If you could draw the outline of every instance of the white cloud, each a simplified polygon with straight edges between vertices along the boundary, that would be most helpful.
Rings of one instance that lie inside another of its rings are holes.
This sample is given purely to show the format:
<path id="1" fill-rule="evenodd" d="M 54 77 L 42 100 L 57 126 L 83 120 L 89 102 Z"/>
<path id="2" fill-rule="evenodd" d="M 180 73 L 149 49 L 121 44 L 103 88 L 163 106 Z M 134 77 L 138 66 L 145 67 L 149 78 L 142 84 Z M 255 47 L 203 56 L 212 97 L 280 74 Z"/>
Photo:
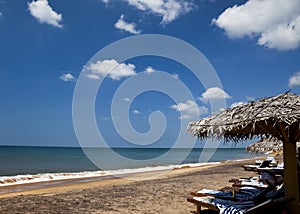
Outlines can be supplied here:
<path id="1" fill-rule="evenodd" d="M 178 103 L 176 106 L 175 104 L 171 106 L 170 107 L 170 108 L 182 113 L 180 119 L 190 119 L 194 117 L 198 117 L 200 113 L 201 114 L 206 114 L 208 113 L 208 109 L 204 106 L 198 106 L 195 102 L 191 100 L 188 100 L 184 103 Z"/>
<path id="2" fill-rule="evenodd" d="M 293 75 L 289 80 L 289 87 L 293 88 L 294 87 L 300 86 L 300 71 L 299 71 Z"/>
<path id="3" fill-rule="evenodd" d="M 300 0 L 250 0 L 239 6 L 238 5 L 228 8 L 217 18 L 212 20 L 212 22 L 221 28 L 224 29 L 227 35 L 232 38 L 241 38 L 245 36 L 255 37 L 258 36 L 258 40 L 257 44 L 269 48 L 281 50 L 289 50 L 298 48 L 300 44 Z"/>
<path id="4" fill-rule="evenodd" d="M 244 104 L 244 102 L 235 102 L 231 104 L 230 108 L 231 108 Z"/>
<path id="5" fill-rule="evenodd" d="M 225 91 L 217 87 L 211 87 L 213 88 L 208 88 L 203 94 L 202 92 L 202 96 L 198 98 L 202 101 L 202 102 L 207 103 L 210 101 L 208 100 L 225 99 L 231 98 Z"/>
<path id="6" fill-rule="evenodd" d="M 146 68 L 145 71 L 146 72 L 149 74 L 155 72 L 156 70 L 149 66 L 149 67 Z"/>
<path id="7" fill-rule="evenodd" d="M 133 110 L 133 113 L 136 114 L 140 114 L 141 112 L 137 110 Z"/>
<path id="8" fill-rule="evenodd" d="M 274 28 L 262 33 L 261 36 L 258 41 L 258 44 L 261 45 L 265 46 L 269 48 L 272 48 L 280 50 L 290 50 L 298 48 L 300 44 L 300 14 L 299 16 L 289 23 L 288 24 L 280 25 Z"/>
<path id="9" fill-rule="evenodd" d="M 41 23 L 46 23 L 53 26 L 61 28 L 63 27 L 63 25 L 59 23 L 62 21 L 62 15 L 54 11 L 48 3 L 48 0 L 36 0 L 38 1 L 33 1 L 30 3 L 28 3 L 28 8 L 30 12 L 31 15 L 35 18 Z"/>
<path id="10" fill-rule="evenodd" d="M 100 79 L 100 77 L 103 77 L 108 76 L 112 79 L 115 80 L 119 80 L 123 77 L 126 77 L 131 76 L 136 74 L 135 69 L 135 65 L 131 64 L 119 63 L 116 60 L 113 59 L 109 60 L 98 61 L 95 63 L 91 63 L 87 68 L 91 73 L 86 75 L 88 78 L 93 79 Z"/>
<path id="11" fill-rule="evenodd" d="M 129 5 L 133 6 L 139 10 L 146 11 L 148 11 L 153 14 L 160 16 L 162 16 L 162 22 L 160 23 L 165 24 L 169 23 L 173 21 L 181 15 L 190 12 L 194 6 L 191 2 L 183 0 L 125 0 L 123 1 L 127 1 Z"/>
<path id="12" fill-rule="evenodd" d="M 0 14 L 0 18 L 4 16 L 3 15 L 1 11 Z"/>
<path id="13" fill-rule="evenodd" d="M 95 80 L 99 80 L 100 78 L 100 76 L 96 74 L 87 74 L 86 77 L 88 77 L 90 79 Z"/>
<path id="14" fill-rule="evenodd" d="M 76 81 L 76 79 L 71 73 L 67 73 L 62 75 L 61 74 L 60 79 L 66 82 L 72 81 Z"/>
<path id="15" fill-rule="evenodd" d="M 100 0 L 104 3 L 107 4 L 109 1 L 110 0 Z"/>
<path id="16" fill-rule="evenodd" d="M 133 34 L 140 34 L 141 32 L 141 31 L 136 29 L 136 24 L 134 23 L 129 23 L 124 20 L 124 15 L 121 15 L 119 19 L 115 24 L 115 28 L 129 32 Z"/>
<path id="17" fill-rule="evenodd" d="M 247 96 L 245 97 L 247 101 L 255 101 L 256 99 L 256 98 L 249 96 Z"/>
<path id="18" fill-rule="evenodd" d="M 129 102 L 130 102 L 130 99 L 128 98 L 124 98 L 124 101 Z"/>

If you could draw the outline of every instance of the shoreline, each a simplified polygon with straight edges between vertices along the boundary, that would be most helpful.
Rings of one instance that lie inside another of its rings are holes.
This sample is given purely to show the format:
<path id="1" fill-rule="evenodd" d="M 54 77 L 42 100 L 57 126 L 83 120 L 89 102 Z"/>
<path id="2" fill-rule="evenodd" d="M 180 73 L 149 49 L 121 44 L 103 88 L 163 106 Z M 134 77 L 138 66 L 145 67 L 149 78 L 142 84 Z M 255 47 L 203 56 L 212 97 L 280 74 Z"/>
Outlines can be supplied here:
<path id="1" fill-rule="evenodd" d="M 126 183 L 144 180 L 148 180 L 167 177 L 171 175 L 183 173 L 190 171 L 202 169 L 216 166 L 221 164 L 223 162 L 208 162 L 210 163 L 192 164 L 187 164 L 177 165 L 171 169 L 157 170 L 138 172 L 131 173 L 117 174 L 99 176 L 87 177 L 75 178 L 56 180 L 35 182 L 29 183 L 25 183 L 9 185 L 0 187 L 0 198 L 8 197 L 13 196 L 19 195 L 40 193 L 47 192 L 51 192 L 52 190 L 75 189 L 79 186 L 82 187 L 89 186 L 89 184 L 95 184 L 101 186 L 102 182 L 106 184 L 115 183 Z"/>
<path id="2" fill-rule="evenodd" d="M 231 163 L 235 163 L 249 161 L 253 161 L 260 158 L 258 157 L 256 158 L 245 159 L 235 160 L 230 160 L 219 162 L 211 162 L 195 164 L 187 164 L 177 165 L 170 169 L 157 170 L 137 172 L 131 173 L 127 173 L 115 175 L 114 174 L 108 175 L 96 176 L 88 177 L 72 178 L 53 180 L 36 182 L 28 183 L 23 183 L 4 186 L 0 186 L 0 198 L 8 197 L 12 196 L 28 194 L 37 194 L 45 192 L 51 192 L 52 190 L 69 189 L 77 189 L 77 187 L 87 187 L 94 184 L 101 186 L 101 183 L 106 184 L 115 183 L 113 184 L 122 183 L 127 183 L 131 182 L 158 179 L 162 179 L 179 174 L 188 173 L 195 171 L 221 166 L 225 164 Z"/>
<path id="3" fill-rule="evenodd" d="M 137 180 L 145 180 L 158 178 L 162 177 L 163 178 L 166 174 L 183 173 L 186 171 L 196 170 L 200 168 L 204 168 L 216 166 L 228 162 L 238 162 L 242 161 L 255 160 L 261 157 L 254 157 L 252 158 L 236 160 L 229 160 L 218 162 L 195 163 L 176 165 L 159 166 L 151 167 L 146 167 L 133 169 L 129 169 L 113 170 L 117 174 L 111 173 L 107 173 L 101 172 L 100 175 L 94 176 L 70 177 L 54 179 L 48 180 L 36 181 L 30 179 L 26 180 L 28 182 L 20 183 L 14 183 L 16 184 L 9 183 L 6 185 L 0 185 L 0 198 L 7 197 L 11 194 L 16 195 L 28 192 L 38 192 L 39 189 L 45 189 L 58 188 L 62 186 L 66 186 L 81 185 L 85 183 L 95 182 L 99 182 L 109 180 L 123 179 L 136 181 Z M 119 171 L 123 171 L 129 170 L 129 172 L 120 173 Z M 53 173 L 56 174 L 73 174 L 71 173 Z M 35 175 L 23 175 L 26 176 L 37 176 Z M 95 171 L 95 173 L 99 174 L 99 171 Z M 73 173 L 78 175 L 79 173 Z M 94 172 L 88 172 L 89 174 Z M 12 175 L 7 177 L 13 177 Z"/>
<path id="4" fill-rule="evenodd" d="M 164 213 L 180 214 L 195 212 L 195 206 L 186 200 L 191 191 L 196 191 L 203 188 L 216 189 L 231 185 L 228 181 L 233 178 L 254 176 L 255 172 L 244 171 L 241 165 L 254 163 L 255 159 L 250 159 L 241 161 L 225 161 L 218 164 L 200 167 L 175 169 L 159 177 L 153 176 L 153 172 L 148 172 L 138 175 L 139 180 L 130 180 L 123 178 L 119 178 L 58 186 L 21 192 L 4 194 L 0 195 L 0 210 L 6 213 L 97 213 L 106 214 L 125 213 L 136 214 L 145 213 L 149 214 Z"/>

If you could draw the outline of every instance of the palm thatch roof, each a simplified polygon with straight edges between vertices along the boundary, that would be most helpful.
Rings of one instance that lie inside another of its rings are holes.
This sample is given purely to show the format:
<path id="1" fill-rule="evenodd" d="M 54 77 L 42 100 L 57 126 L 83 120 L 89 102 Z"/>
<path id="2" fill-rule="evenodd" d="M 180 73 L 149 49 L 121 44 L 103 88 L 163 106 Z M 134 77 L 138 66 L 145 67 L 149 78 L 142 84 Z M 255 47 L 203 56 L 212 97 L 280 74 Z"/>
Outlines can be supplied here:
<path id="1" fill-rule="evenodd" d="M 288 212 L 293 214 L 300 213 L 298 180 L 296 150 L 296 144 L 300 139 L 300 96 L 298 95 L 287 92 L 273 97 L 265 98 L 224 110 L 214 115 L 195 121 L 189 123 L 188 130 L 193 136 L 196 136 L 200 139 L 209 138 L 225 139 L 225 141 L 230 141 L 232 140 L 236 142 L 243 140 L 251 139 L 257 136 L 263 138 L 274 137 L 283 142 L 284 165 L 285 195 L 287 197 L 297 199 L 288 205 Z"/>
<path id="2" fill-rule="evenodd" d="M 248 152 L 255 153 L 265 153 L 270 152 L 275 153 L 282 152 L 283 150 L 283 142 L 275 138 L 271 137 L 269 138 L 264 138 L 246 147 L 246 149 Z M 300 146 L 300 142 L 297 142 L 297 148 L 299 148 Z"/>
<path id="3" fill-rule="evenodd" d="M 254 153 L 258 153 L 275 152 L 279 152 L 283 150 L 283 145 L 282 141 L 280 141 L 275 138 L 264 138 L 246 147 L 246 150 L 249 152 Z"/>
<path id="4" fill-rule="evenodd" d="M 235 141 L 251 139 L 255 136 L 259 136 L 263 138 L 271 136 L 275 137 L 282 141 L 297 142 L 300 138 L 300 96 L 296 94 L 292 94 L 287 92 L 274 97 L 265 98 L 236 106 L 236 107 L 226 109 L 212 116 L 196 121 L 190 122 L 188 126 L 188 131 L 194 136 L 196 136 L 200 139 L 211 137 L 219 139 L 223 138 L 227 141 Z M 291 136 L 290 133 L 294 133 Z"/>

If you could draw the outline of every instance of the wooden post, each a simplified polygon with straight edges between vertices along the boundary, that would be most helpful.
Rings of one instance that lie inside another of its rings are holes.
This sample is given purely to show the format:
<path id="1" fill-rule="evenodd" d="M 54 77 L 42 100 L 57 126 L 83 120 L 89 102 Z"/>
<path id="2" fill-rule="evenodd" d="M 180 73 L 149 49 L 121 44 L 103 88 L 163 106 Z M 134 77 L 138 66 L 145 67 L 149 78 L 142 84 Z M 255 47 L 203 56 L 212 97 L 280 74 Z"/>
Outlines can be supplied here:
<path id="1" fill-rule="evenodd" d="M 292 201 L 287 205 L 289 213 L 294 214 L 300 214 L 299 199 L 298 176 L 297 172 L 297 168 L 296 147 L 296 143 L 283 142 L 284 160 L 284 171 L 285 191 L 285 196 L 288 197 L 293 197 L 297 200 Z"/>
<path id="2" fill-rule="evenodd" d="M 201 205 L 197 205 L 197 209 L 196 213 L 199 214 L 200 214 L 201 210 Z"/>

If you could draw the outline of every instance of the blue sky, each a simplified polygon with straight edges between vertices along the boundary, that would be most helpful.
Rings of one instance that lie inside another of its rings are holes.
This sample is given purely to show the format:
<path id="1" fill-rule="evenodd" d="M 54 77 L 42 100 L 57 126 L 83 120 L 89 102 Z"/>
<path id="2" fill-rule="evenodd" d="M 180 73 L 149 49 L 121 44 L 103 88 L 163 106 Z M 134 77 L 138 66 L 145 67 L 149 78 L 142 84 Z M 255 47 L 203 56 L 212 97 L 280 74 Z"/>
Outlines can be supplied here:
<path id="1" fill-rule="evenodd" d="M 73 126 L 72 117 L 72 103 L 74 90 L 82 71 L 87 67 L 91 72 L 84 77 L 92 81 L 104 80 L 98 92 L 95 107 L 96 120 L 101 133 L 110 146 L 132 146 L 130 142 L 123 139 L 113 125 L 113 120 L 121 122 L 123 118 L 113 118 L 111 114 L 111 103 L 116 90 L 129 79 L 143 73 L 150 75 L 154 73 L 164 72 L 178 81 L 184 83 L 194 97 L 194 101 L 188 99 L 175 102 L 170 97 L 156 91 L 143 92 L 133 100 L 125 96 L 123 101 L 130 103 L 128 114 L 133 128 L 138 132 L 145 133 L 151 129 L 148 120 L 152 112 L 161 111 L 165 116 L 167 127 L 161 138 L 150 146 L 171 147 L 176 139 L 176 134 L 180 128 L 180 121 L 184 124 L 191 120 L 211 115 L 209 98 L 213 100 L 226 100 L 227 106 L 263 97 L 276 95 L 291 89 L 293 93 L 300 93 L 300 2 L 296 0 L 250 0 L 246 1 L 198 0 L 79 0 L 73 1 L 43 0 L 29 1 L 9 0 L 0 0 L 0 96 L 1 100 L 0 145 L 79 146 Z M 121 62 L 113 58 L 96 61 L 88 65 L 89 60 L 100 50 L 112 43 L 128 37 L 146 34 L 160 34 L 174 37 L 186 42 L 198 49 L 209 61 L 216 71 L 223 88 L 215 87 L 205 88 L 187 68 L 177 62 L 160 57 L 151 56 L 137 57 Z M 154 85 L 169 84 L 158 80 Z M 113 67 L 115 68 L 109 75 L 105 72 Z M 174 94 L 179 92 L 174 88 Z"/>

